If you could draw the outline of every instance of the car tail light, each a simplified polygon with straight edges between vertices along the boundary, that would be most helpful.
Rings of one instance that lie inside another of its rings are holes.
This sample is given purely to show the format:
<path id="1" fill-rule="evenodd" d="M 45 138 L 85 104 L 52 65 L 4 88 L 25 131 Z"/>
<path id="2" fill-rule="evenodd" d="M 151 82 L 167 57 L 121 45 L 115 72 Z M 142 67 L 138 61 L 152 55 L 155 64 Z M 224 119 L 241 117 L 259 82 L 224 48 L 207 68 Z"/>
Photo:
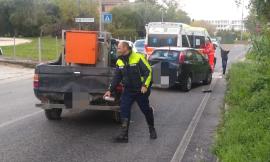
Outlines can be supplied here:
<path id="1" fill-rule="evenodd" d="M 38 88 L 39 86 L 39 75 L 37 74 L 35 74 L 33 80 L 33 86 L 34 88 Z"/>
<path id="2" fill-rule="evenodd" d="M 146 44 L 144 45 L 145 51 L 147 51 L 148 45 Z"/>
<path id="3" fill-rule="evenodd" d="M 185 59 L 185 56 L 183 52 L 180 52 L 179 57 L 179 63 L 184 63 Z"/>
<path id="4" fill-rule="evenodd" d="M 122 93 L 123 92 L 123 88 L 124 89 L 122 84 L 119 84 L 116 88 L 116 92 L 118 93 Z"/>

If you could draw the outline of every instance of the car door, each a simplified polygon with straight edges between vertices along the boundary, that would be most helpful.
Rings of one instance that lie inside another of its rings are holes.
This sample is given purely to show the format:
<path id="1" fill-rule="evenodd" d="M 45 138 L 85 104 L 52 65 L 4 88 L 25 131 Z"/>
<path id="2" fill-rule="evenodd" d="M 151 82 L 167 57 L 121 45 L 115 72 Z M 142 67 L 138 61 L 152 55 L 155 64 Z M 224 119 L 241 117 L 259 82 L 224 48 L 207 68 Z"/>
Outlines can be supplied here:
<path id="1" fill-rule="evenodd" d="M 198 67 L 199 69 L 197 58 L 195 54 L 192 50 L 187 50 L 186 53 L 186 59 L 187 57 L 189 61 L 186 61 L 185 63 L 187 67 L 185 71 L 189 74 L 192 73 L 192 80 L 193 82 L 197 82 L 198 78 L 199 80 L 198 75 L 199 70 Z"/>
<path id="2" fill-rule="evenodd" d="M 208 62 L 206 62 L 202 55 L 197 51 L 194 50 L 195 56 L 196 54 L 197 61 L 198 75 L 197 74 L 198 80 L 199 81 L 200 81 L 204 80 L 208 71 L 207 72 L 208 68 Z"/>
<path id="3" fill-rule="evenodd" d="M 185 60 L 181 67 L 182 69 L 183 76 L 186 76 L 190 74 L 194 75 L 194 59 L 192 51 L 188 50 L 187 51 L 183 51 L 184 54 L 185 52 Z M 193 75 L 192 77 L 194 77 Z"/>

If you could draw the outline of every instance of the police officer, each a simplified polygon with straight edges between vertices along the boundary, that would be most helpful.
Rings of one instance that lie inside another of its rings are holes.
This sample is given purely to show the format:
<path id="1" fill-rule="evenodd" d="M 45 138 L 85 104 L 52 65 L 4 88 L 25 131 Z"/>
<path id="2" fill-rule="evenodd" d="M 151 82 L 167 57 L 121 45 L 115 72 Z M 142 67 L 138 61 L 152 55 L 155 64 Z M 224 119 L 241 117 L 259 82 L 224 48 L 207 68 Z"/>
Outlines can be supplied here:
<path id="1" fill-rule="evenodd" d="M 156 131 L 154 127 L 154 122 L 153 109 L 149 105 L 149 99 L 152 77 L 152 71 L 151 67 L 148 62 L 143 55 L 133 52 L 128 42 L 123 41 L 118 44 L 117 51 L 119 55 L 118 59 L 116 63 L 116 68 L 115 75 L 110 85 L 109 90 L 105 93 L 104 97 L 110 97 L 114 91 L 117 85 L 121 82 L 124 86 L 124 90 L 121 97 L 120 109 L 121 121 L 122 123 L 120 133 L 115 139 L 115 142 L 124 143 L 128 143 L 128 132 L 130 120 L 130 116 L 131 108 L 132 104 L 136 101 L 138 104 L 141 110 L 145 116 L 149 129 L 150 135 L 150 139 L 156 139 L 157 135 Z"/>

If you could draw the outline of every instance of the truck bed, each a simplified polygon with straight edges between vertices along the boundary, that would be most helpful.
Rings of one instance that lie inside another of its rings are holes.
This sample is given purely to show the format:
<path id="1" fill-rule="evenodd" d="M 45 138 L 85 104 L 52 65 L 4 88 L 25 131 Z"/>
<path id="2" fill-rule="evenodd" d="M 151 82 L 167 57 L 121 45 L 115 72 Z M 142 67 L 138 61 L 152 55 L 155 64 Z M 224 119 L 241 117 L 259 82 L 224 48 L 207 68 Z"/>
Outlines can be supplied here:
<path id="1" fill-rule="evenodd" d="M 97 67 L 81 66 L 66 66 L 56 65 L 44 64 L 42 65 L 38 65 L 35 70 L 35 74 L 38 75 L 38 83 L 34 87 L 34 92 L 36 97 L 43 103 L 50 103 L 65 104 L 67 107 L 72 108 L 76 105 L 83 103 L 86 105 L 113 106 L 119 104 L 119 94 L 116 94 L 116 101 L 111 103 L 109 102 L 104 102 L 102 96 L 107 90 L 109 86 L 111 78 L 113 77 L 114 69 L 110 67 L 108 68 Z"/>
<path id="2" fill-rule="evenodd" d="M 35 90 L 42 92 L 49 92 L 64 93 L 77 91 L 81 92 L 96 93 L 104 93 L 107 89 L 109 85 L 111 79 L 113 75 L 113 68 L 101 68 L 95 67 L 79 66 L 73 67 L 75 66 L 70 66 L 52 65 L 44 64 L 42 65 L 38 65 L 35 70 L 35 74 L 38 74 L 39 78 L 39 86 Z"/>

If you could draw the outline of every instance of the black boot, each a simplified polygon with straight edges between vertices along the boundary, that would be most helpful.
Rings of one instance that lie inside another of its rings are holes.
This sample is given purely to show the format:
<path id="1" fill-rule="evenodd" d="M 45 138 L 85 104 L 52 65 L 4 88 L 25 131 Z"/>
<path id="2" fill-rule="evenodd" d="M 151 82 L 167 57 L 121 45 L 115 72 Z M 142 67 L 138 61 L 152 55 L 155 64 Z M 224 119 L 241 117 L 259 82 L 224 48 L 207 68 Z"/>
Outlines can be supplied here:
<path id="1" fill-rule="evenodd" d="M 128 134 L 129 124 L 129 120 L 128 118 L 124 118 L 123 117 L 122 122 L 120 133 L 115 139 L 115 142 L 120 143 L 128 143 Z"/>
<path id="2" fill-rule="evenodd" d="M 153 126 L 149 126 L 150 138 L 151 139 L 157 139 L 157 134 L 155 128 Z"/>
<path id="3" fill-rule="evenodd" d="M 145 115 L 147 123 L 149 127 L 150 139 L 157 139 L 157 135 L 156 131 L 154 127 L 154 122 L 153 109 L 151 108 L 150 107 L 151 111 L 149 111 L 149 113 Z"/>

